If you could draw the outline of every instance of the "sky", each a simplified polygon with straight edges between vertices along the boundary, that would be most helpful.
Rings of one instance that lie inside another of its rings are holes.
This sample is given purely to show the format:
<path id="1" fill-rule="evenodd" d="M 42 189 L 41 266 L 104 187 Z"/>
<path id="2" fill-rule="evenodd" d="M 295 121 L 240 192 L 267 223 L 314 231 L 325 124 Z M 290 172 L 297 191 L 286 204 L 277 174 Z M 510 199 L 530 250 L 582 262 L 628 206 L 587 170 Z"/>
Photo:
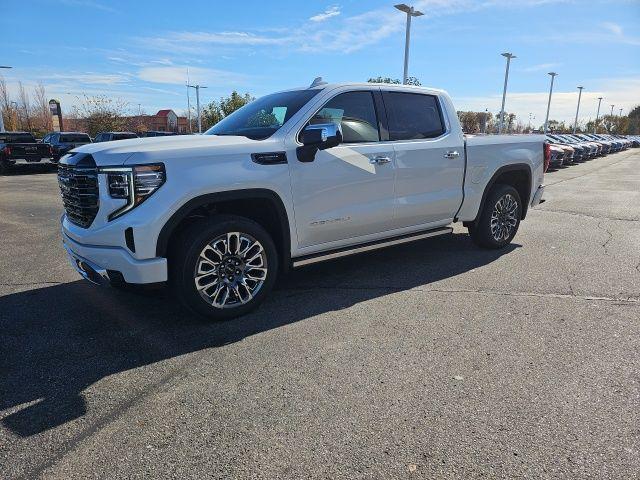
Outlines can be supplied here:
<path id="1" fill-rule="evenodd" d="M 202 105 L 236 90 L 258 96 L 282 89 L 308 85 L 317 75 L 332 82 L 365 81 L 372 76 L 402 77 L 406 15 L 393 8 L 394 1 L 248 1 L 243 2 L 138 0 L 0 0 L 0 65 L 11 65 L 12 70 L 0 70 L 14 96 L 20 80 L 28 89 L 43 81 L 49 97 L 59 99 L 65 112 L 84 95 L 107 95 L 127 102 L 129 111 L 152 113 L 168 107 L 183 115 L 187 107 L 186 79 L 208 87 L 200 91 Z M 573 122 L 578 98 L 577 85 L 584 86 L 580 110 L 581 122 L 595 117 L 599 96 L 604 97 L 601 112 L 623 109 L 623 114 L 640 102 L 640 0 L 419 0 L 412 4 L 425 15 L 412 20 L 409 74 L 418 78 L 423 85 L 448 90 L 458 110 L 499 112 L 506 60 L 499 53 L 512 51 L 517 57 L 511 63 L 506 108 L 527 125 L 530 113 L 535 125 L 544 123 L 550 78 L 547 72 L 557 72 L 549 118 Z"/>

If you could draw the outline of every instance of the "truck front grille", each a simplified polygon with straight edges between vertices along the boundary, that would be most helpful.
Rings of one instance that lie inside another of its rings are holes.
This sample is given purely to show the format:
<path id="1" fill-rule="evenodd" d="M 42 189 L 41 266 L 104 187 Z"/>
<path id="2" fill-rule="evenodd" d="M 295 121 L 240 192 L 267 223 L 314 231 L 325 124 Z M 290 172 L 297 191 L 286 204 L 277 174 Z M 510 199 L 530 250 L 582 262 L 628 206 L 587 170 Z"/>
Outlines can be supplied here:
<path id="1" fill-rule="evenodd" d="M 61 164 L 59 164 L 58 171 L 58 181 L 61 192 L 62 201 L 68 218 L 72 223 L 84 228 L 88 228 L 96 217 L 99 206 L 99 196 L 97 168 L 77 167 Z"/>

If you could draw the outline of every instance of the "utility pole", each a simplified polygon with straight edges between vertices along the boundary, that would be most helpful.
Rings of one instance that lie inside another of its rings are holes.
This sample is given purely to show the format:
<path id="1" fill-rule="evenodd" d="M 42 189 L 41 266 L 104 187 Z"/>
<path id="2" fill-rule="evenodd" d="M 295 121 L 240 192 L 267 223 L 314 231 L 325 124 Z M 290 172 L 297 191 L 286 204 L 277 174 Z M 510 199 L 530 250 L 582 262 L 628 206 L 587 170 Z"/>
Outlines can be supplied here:
<path id="1" fill-rule="evenodd" d="M 582 86 L 578 86 L 579 94 L 578 102 L 577 106 L 576 115 L 574 123 L 573 132 L 575 134 L 577 129 L 577 125 L 579 110 L 581 98 L 582 89 L 585 88 Z"/>
<path id="2" fill-rule="evenodd" d="M 186 88 L 187 92 L 188 114 L 188 119 L 189 133 L 192 133 L 191 111 L 190 107 L 190 104 L 189 85 L 187 81 Z"/>
<path id="3" fill-rule="evenodd" d="M 420 16 L 424 15 L 422 12 L 415 10 L 413 6 L 409 6 L 405 4 L 399 4 L 394 6 L 395 8 L 407 14 L 406 25 L 405 46 L 404 59 L 403 80 L 403 84 L 407 84 L 408 74 L 408 64 L 409 54 L 410 38 L 411 18 Z"/>
<path id="4" fill-rule="evenodd" d="M 200 103 L 200 99 L 199 92 L 201 88 L 207 88 L 206 86 L 202 86 L 198 84 L 194 85 L 187 85 L 187 86 L 196 90 L 197 115 L 197 117 L 198 132 L 202 134 L 201 118 Z"/>
<path id="5" fill-rule="evenodd" d="M 598 103 L 597 113 L 595 123 L 594 129 L 594 133 L 597 133 L 597 129 L 599 116 L 600 106 L 601 108 L 601 102 L 603 98 L 604 97 L 598 97 L 599 102 Z"/>
<path id="6" fill-rule="evenodd" d="M 5 132 L 4 122 L 2 113 L 0 110 L 0 132 Z M 13 67 L 8 66 L 0 65 L 0 69 L 10 69 Z"/>
<path id="7" fill-rule="evenodd" d="M 507 87 L 509 71 L 510 63 L 511 59 L 518 57 L 508 52 L 500 54 L 507 58 L 506 67 L 504 85 L 503 91 L 502 104 L 500 115 L 499 129 L 497 133 L 502 133 L 504 125 L 504 115 L 505 111 L 504 111 L 506 96 Z"/>
<path id="8" fill-rule="evenodd" d="M 550 72 L 547 74 L 551 76 L 551 81 L 549 93 L 547 110 L 546 115 L 544 126 L 544 134 L 548 133 L 547 132 L 548 125 L 548 121 L 550 109 L 550 105 L 552 94 L 553 89 L 554 79 L 558 74 L 555 72 Z"/>

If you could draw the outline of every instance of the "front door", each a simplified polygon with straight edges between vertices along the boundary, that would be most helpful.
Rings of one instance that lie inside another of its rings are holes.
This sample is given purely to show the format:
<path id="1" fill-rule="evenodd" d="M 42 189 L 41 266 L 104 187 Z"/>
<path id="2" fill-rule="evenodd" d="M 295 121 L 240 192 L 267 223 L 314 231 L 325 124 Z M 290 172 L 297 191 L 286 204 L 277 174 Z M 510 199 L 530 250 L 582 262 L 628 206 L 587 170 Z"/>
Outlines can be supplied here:
<path id="1" fill-rule="evenodd" d="M 333 122 L 342 125 L 343 143 L 338 146 L 318 152 L 313 162 L 303 163 L 293 157 L 290 161 L 292 189 L 299 248 L 304 248 L 324 244 L 327 249 L 339 245 L 341 240 L 352 239 L 389 230 L 393 223 L 394 201 L 394 169 L 395 165 L 393 146 L 389 143 L 380 141 L 379 123 L 373 91 L 369 89 L 342 92 L 327 101 L 313 116 L 308 123 L 312 124 Z"/>

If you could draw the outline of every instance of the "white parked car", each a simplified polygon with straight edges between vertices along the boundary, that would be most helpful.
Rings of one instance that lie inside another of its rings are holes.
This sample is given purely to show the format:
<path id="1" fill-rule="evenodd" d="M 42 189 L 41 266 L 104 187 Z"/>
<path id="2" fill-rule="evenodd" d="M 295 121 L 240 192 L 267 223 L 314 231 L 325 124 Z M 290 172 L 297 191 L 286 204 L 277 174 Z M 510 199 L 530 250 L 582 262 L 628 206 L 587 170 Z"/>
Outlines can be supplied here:
<path id="1" fill-rule="evenodd" d="M 59 180 L 65 212 L 62 218 L 63 242 L 73 266 L 86 278 L 96 283 L 143 284 L 167 281 L 184 304 L 192 310 L 215 319 L 231 318 L 254 309 L 269 293 L 277 275 L 290 268 L 452 232 L 451 222 L 464 222 L 477 245 L 500 249 L 512 240 L 529 207 L 540 202 L 544 189 L 543 174 L 550 150 L 541 135 L 464 137 L 451 99 L 444 91 L 410 86 L 374 84 L 326 84 L 317 80 L 312 86 L 271 94 L 249 103 L 208 130 L 205 135 L 126 140 L 77 148 L 60 161 Z"/>

